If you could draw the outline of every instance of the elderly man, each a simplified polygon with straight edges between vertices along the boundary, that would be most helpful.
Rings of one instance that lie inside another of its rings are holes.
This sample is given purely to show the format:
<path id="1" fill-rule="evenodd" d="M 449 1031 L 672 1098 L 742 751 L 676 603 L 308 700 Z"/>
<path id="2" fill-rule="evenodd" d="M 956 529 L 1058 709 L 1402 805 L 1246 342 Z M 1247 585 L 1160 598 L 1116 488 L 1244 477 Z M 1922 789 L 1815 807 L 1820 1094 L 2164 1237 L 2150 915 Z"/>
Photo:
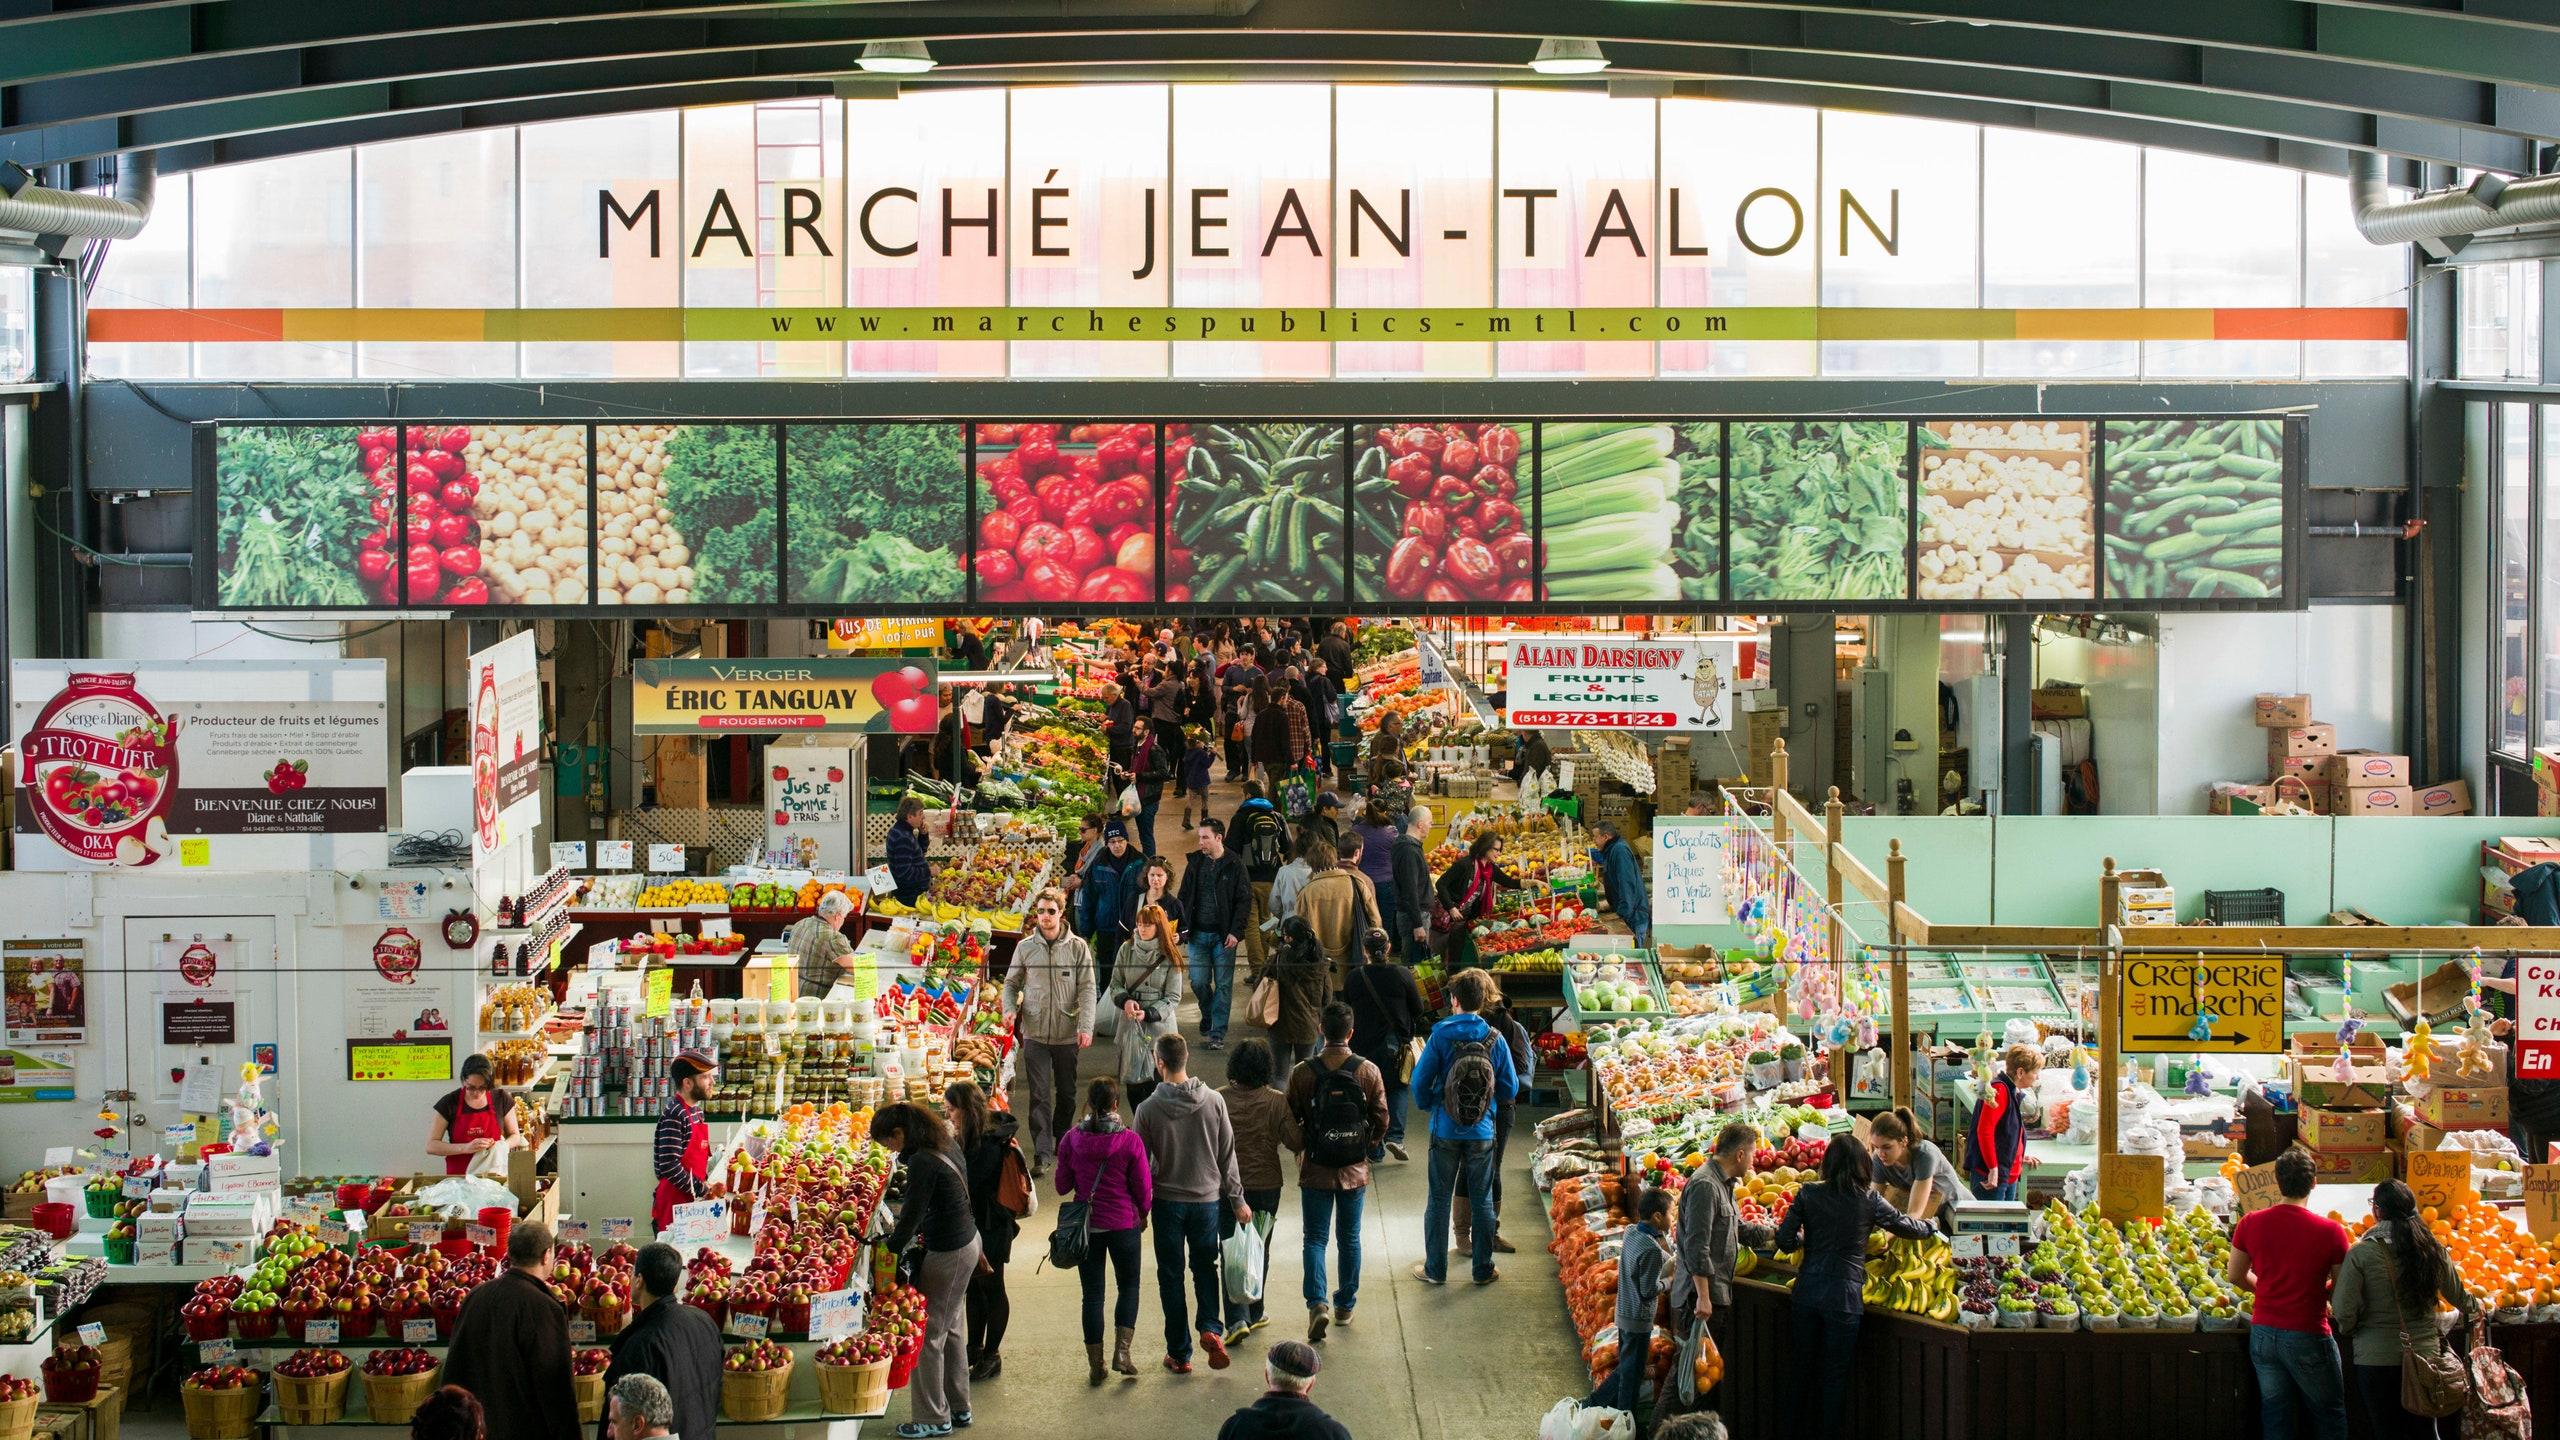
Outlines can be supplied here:
<path id="1" fill-rule="evenodd" d="M 674 1434 L 672 1400 L 665 1387 L 649 1376 L 635 1374 L 625 1376 L 611 1386 L 608 1392 L 607 1440 L 649 1440 Z"/>
<path id="2" fill-rule="evenodd" d="M 1396 915 L 1389 917 L 1389 928 L 1407 964 L 1418 965 L 1427 959 L 1430 945 L 1429 918 L 1435 897 L 1427 856 L 1427 836 L 1434 818 L 1427 807 L 1417 805 L 1407 812 L 1391 852 Z"/>
<path id="3" fill-rule="evenodd" d="M 842 932 L 852 912 L 851 898 L 842 891 L 830 891 L 820 897 L 813 915 L 797 921 L 782 937 L 795 957 L 798 995 L 823 999 L 845 969 L 850 969 L 853 946 Z"/>
<path id="4" fill-rule="evenodd" d="M 1309 1397 L 1322 1363 L 1314 1346 L 1298 1340 L 1284 1340 L 1270 1347 L 1265 1364 L 1266 1393 L 1254 1403 L 1237 1411 L 1220 1429 L 1218 1440 L 1352 1440 L 1348 1429 L 1320 1409 Z"/>

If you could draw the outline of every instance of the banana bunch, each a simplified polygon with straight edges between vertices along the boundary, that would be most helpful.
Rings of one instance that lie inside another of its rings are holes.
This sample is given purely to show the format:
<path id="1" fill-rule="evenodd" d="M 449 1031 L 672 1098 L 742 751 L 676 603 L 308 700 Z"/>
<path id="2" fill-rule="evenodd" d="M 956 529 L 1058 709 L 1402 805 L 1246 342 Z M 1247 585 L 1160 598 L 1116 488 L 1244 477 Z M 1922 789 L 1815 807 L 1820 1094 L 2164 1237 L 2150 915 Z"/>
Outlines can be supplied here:
<path id="1" fill-rule="evenodd" d="M 1896 1238 L 1877 1231 L 1869 1236 L 1868 1276 L 1862 1295 L 1867 1304 L 1954 1324 L 1958 1319 L 1957 1283 L 1951 1248 L 1944 1237 L 1936 1236 L 1920 1240 Z"/>

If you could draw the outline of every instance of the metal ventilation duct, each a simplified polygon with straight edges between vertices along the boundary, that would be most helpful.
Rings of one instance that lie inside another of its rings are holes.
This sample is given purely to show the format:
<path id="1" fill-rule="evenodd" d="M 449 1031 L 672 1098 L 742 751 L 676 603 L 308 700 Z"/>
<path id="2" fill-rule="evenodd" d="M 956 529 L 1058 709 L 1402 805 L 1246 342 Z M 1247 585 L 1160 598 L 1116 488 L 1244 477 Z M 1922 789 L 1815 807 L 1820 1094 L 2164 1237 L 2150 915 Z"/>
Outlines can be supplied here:
<path id="1" fill-rule="evenodd" d="M 77 240 L 125 240 L 137 236 L 149 219 L 155 190 L 156 164 L 148 152 L 123 155 L 109 195 L 52 189 L 28 180 L 13 193 L 0 197 L 0 232 L 44 238 L 60 237 Z"/>
<path id="2" fill-rule="evenodd" d="M 2510 182 L 2493 175 L 2481 174 L 2464 186 L 2395 201 L 2389 195 L 2386 159 L 2379 154 L 2359 153 L 2350 157 L 2350 202 L 2356 227 L 2367 240 L 2378 245 L 2418 244 L 2432 260 L 2456 264 L 2560 255 L 2560 175 L 2546 175 Z"/>

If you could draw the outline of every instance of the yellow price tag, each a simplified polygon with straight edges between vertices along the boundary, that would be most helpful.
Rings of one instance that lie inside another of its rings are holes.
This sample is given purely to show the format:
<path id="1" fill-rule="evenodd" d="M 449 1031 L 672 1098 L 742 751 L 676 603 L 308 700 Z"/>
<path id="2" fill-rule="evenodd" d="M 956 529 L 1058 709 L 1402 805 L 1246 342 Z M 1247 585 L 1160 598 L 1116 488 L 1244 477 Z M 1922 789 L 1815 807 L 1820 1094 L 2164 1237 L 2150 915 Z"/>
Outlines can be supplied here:
<path id="1" fill-rule="evenodd" d="M 2408 1156 L 2408 1183 L 2420 1206 L 2445 1207 L 2467 1198 L 2472 1190 L 2472 1156 L 2468 1150 L 2413 1151 Z"/>
<path id="2" fill-rule="evenodd" d="M 210 866 L 211 856 L 211 843 L 209 837 L 184 837 L 179 840 L 179 857 L 182 868 L 206 868 Z"/>
<path id="3" fill-rule="evenodd" d="M 670 1012 L 673 992 L 674 973 L 672 967 L 656 967 L 647 972 L 644 982 L 645 988 L 644 1016 L 649 1017 L 664 1017 Z"/>
<path id="4" fill-rule="evenodd" d="M 2165 1160 L 2159 1155 L 2112 1155 L 2099 1158 L 2099 1207 L 2102 1218 L 2118 1222 L 2135 1219 L 2159 1218 L 2165 1215 Z"/>

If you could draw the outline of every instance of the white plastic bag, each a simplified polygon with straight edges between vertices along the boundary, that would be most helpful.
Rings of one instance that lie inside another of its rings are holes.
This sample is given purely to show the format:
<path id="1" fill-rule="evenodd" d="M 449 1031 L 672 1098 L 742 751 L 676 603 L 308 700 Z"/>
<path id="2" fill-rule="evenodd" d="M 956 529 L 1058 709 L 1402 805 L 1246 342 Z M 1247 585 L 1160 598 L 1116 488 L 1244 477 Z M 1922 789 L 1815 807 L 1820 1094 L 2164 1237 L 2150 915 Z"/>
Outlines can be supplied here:
<path id="1" fill-rule="evenodd" d="M 1224 1292 L 1227 1300 L 1234 1304 L 1248 1304 L 1262 1299 L 1264 1242 L 1258 1227 L 1249 1223 L 1237 1224 L 1221 1246 L 1221 1261 Z"/>
<path id="2" fill-rule="evenodd" d="M 1635 1435 L 1634 1417 L 1629 1411 L 1609 1407 L 1584 1405 L 1575 1399 L 1559 1400 L 1541 1420 L 1538 1440 L 1614 1440 Z"/>

